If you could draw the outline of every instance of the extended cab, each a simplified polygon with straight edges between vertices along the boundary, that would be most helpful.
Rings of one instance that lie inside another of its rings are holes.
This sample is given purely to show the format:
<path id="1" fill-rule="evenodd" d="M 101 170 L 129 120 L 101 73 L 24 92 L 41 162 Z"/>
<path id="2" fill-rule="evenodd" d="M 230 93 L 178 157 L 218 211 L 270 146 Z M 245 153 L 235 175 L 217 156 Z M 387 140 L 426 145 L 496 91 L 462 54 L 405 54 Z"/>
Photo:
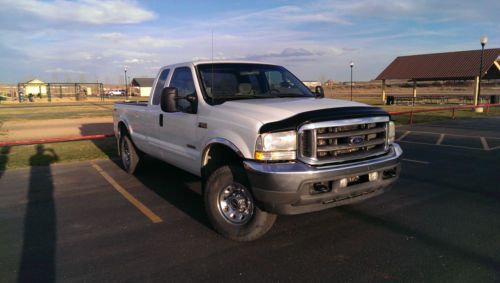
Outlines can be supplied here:
<path id="1" fill-rule="evenodd" d="M 142 160 L 143 154 L 148 154 L 201 177 L 206 212 L 214 228 L 223 235 L 234 240 L 249 241 L 261 237 L 271 228 L 278 214 L 295 214 L 311 212 L 361 201 L 383 193 L 399 176 L 402 149 L 394 142 L 395 130 L 389 114 L 378 108 L 359 103 L 325 98 L 321 86 L 312 92 L 288 70 L 278 65 L 247 62 L 220 62 L 190 62 L 163 67 L 159 72 L 148 103 L 116 103 L 114 111 L 114 129 L 123 166 L 129 173 L 135 173 Z"/>

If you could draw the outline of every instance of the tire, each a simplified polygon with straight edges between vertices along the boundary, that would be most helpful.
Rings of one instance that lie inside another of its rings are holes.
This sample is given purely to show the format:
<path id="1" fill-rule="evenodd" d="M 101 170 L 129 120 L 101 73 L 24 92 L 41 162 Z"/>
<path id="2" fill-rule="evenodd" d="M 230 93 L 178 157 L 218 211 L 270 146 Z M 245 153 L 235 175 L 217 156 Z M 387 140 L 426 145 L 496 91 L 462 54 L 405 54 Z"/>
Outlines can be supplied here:
<path id="1" fill-rule="evenodd" d="M 129 174 L 133 174 L 137 173 L 142 158 L 140 153 L 131 140 L 128 134 L 126 134 L 121 136 L 120 141 L 120 155 L 122 163 L 123 169 L 129 173 Z"/>
<path id="2" fill-rule="evenodd" d="M 277 217 L 276 215 L 263 211 L 255 204 L 246 175 L 241 166 L 235 165 L 225 165 L 212 172 L 207 181 L 204 191 L 204 199 L 205 207 L 209 220 L 216 231 L 225 237 L 237 241 L 245 242 L 255 240 L 266 234 L 272 227 Z"/>

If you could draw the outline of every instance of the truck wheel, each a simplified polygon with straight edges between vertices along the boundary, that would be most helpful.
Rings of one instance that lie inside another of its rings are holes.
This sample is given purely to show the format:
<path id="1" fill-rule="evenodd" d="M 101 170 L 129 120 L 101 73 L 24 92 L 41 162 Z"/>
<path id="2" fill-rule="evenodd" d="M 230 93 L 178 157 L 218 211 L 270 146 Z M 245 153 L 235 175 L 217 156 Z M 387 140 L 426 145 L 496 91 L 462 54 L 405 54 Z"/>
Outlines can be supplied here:
<path id="1" fill-rule="evenodd" d="M 123 168 L 130 174 L 134 174 L 137 170 L 139 166 L 141 159 L 140 153 L 133 143 L 128 135 L 122 135 L 120 139 L 120 154 L 122 162 Z"/>
<path id="2" fill-rule="evenodd" d="M 204 201 L 207 214 L 210 221 L 217 232 L 230 239 L 238 241 L 251 241 L 259 238 L 265 234 L 270 230 L 276 219 L 277 215 L 263 211 L 256 206 L 244 171 L 241 166 L 233 165 L 226 165 L 215 170 L 208 178 L 204 192 Z"/>

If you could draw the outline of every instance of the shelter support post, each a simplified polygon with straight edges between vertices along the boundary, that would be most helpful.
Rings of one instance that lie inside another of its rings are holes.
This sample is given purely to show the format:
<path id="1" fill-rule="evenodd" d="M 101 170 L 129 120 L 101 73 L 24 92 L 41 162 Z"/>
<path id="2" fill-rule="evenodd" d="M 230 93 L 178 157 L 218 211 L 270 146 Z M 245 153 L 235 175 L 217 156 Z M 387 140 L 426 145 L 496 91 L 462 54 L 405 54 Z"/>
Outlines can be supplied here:
<path id="1" fill-rule="evenodd" d="M 478 100 L 479 88 L 479 76 L 477 76 L 475 77 L 474 90 L 474 106 L 477 106 L 479 102 Z"/>
<path id="2" fill-rule="evenodd" d="M 51 83 L 47 84 L 47 90 L 48 102 L 51 102 L 51 89 L 50 84 Z"/>
<path id="3" fill-rule="evenodd" d="M 385 89 L 386 87 L 386 83 L 385 79 L 383 80 L 382 81 L 382 101 L 385 106 L 386 103 L 386 93 Z"/>
<path id="4" fill-rule="evenodd" d="M 416 80 L 413 80 L 413 104 L 415 104 L 417 95 L 417 84 Z"/>

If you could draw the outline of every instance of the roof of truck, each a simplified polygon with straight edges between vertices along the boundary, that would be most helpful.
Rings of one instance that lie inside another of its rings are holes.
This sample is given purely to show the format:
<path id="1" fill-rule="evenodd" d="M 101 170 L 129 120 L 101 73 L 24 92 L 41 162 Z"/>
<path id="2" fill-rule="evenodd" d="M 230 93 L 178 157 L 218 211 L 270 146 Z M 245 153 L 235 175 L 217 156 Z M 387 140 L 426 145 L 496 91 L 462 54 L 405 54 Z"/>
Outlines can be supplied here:
<path id="1" fill-rule="evenodd" d="M 197 61 L 191 61 L 163 66 L 162 68 L 182 66 L 183 65 L 191 65 L 195 66 L 203 64 L 213 64 L 230 63 L 251 64 L 257 64 L 272 65 L 276 66 L 277 64 L 262 62 L 254 61 L 234 60 L 212 60 L 214 61 L 208 60 L 201 60 Z"/>

